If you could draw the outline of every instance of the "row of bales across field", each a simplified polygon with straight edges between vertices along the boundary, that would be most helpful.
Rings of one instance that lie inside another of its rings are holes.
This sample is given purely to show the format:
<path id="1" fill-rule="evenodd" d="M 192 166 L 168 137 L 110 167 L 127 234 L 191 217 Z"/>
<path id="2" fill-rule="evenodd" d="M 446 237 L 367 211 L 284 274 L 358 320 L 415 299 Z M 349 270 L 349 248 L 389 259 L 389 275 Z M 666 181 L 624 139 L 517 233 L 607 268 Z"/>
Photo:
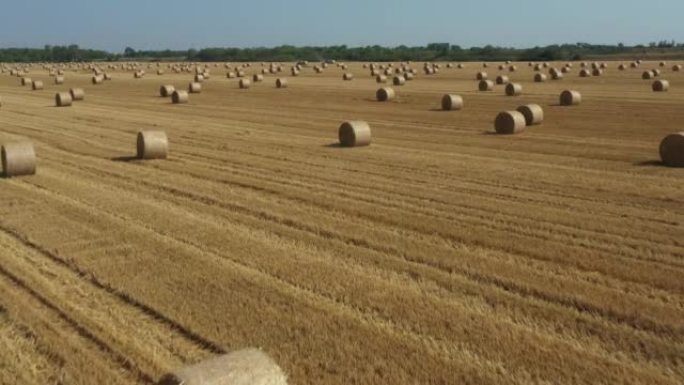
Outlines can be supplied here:
<path id="1" fill-rule="evenodd" d="M 74 63 L 51 64 L 46 63 L 16 65 L 0 64 L 0 73 L 16 77 L 19 85 L 38 92 L 44 89 L 44 81 L 31 79 L 31 70 L 38 68 L 46 71 L 56 85 L 64 85 L 69 73 L 92 72 L 91 84 L 94 88 L 114 79 L 113 72 L 129 73 L 133 79 L 143 79 L 150 72 L 161 76 L 168 71 L 175 74 L 188 74 L 190 78 L 186 88 L 168 84 L 159 85 L 159 96 L 170 99 L 173 104 L 188 103 L 191 94 L 202 93 L 202 84 L 212 78 L 212 71 L 220 71 L 220 64 L 176 63 L 122 63 L 118 64 Z M 444 70 L 453 71 L 465 71 L 478 65 L 474 63 L 424 63 L 420 72 L 412 62 L 397 63 L 364 63 L 361 68 L 381 86 L 375 92 L 375 99 L 379 102 L 390 102 L 400 94 L 400 89 L 420 76 L 434 76 Z M 290 77 L 298 77 L 304 70 L 320 75 L 332 65 L 341 71 L 341 81 L 353 81 L 355 77 L 346 64 L 332 61 L 312 64 L 305 60 L 287 66 L 283 63 L 261 63 L 261 69 L 254 63 L 222 64 L 226 77 L 239 79 L 237 84 L 240 89 L 247 90 L 254 84 L 264 82 L 267 75 L 276 75 L 275 88 L 287 88 L 290 84 L 287 77 L 282 76 L 282 72 L 289 72 Z M 509 62 L 498 64 L 482 63 L 473 76 L 478 92 L 493 92 L 496 85 L 504 86 L 504 95 L 511 97 L 521 96 L 524 91 L 522 84 L 511 80 L 512 75 L 519 71 L 520 64 Z M 533 71 L 532 82 L 561 81 L 575 71 L 580 78 L 602 77 L 611 68 L 608 63 L 589 62 L 556 64 L 531 62 L 527 64 Z M 492 117 L 495 132 L 504 135 L 520 134 L 529 127 L 542 124 L 544 120 L 544 109 L 538 104 L 524 104 L 514 109 L 503 111 Z M 4 175 L 8 177 L 35 173 L 35 153 L 30 142 L 8 143 L 2 146 L 2 160 Z M 628 64 L 622 63 L 616 66 L 618 71 L 637 71 L 642 80 L 653 80 L 651 86 L 652 92 L 667 92 L 670 88 L 670 82 L 662 77 L 667 68 L 672 72 L 682 72 L 682 65 L 662 62 L 641 72 L 643 61 L 637 60 Z M 137 156 L 141 159 L 162 159 L 167 157 L 168 139 L 164 131 L 141 131 L 136 140 Z M 339 145 L 346 147 L 370 146 L 372 135 L 370 126 L 366 121 L 357 120 L 344 122 L 338 128 Z M 684 132 L 670 134 L 662 139 L 659 150 L 662 164 L 673 167 L 684 167 Z M 83 102 L 86 97 L 86 89 L 74 87 L 55 94 L 55 106 L 60 107 L 70 107 L 75 102 Z M 440 103 L 443 111 L 463 111 L 466 102 L 462 95 L 449 93 L 442 96 Z M 566 89 L 558 95 L 559 105 L 571 108 L 583 102 L 580 90 Z M 488 72 L 493 68 L 501 73 L 492 78 Z M 386 86 L 391 77 L 392 86 Z"/>

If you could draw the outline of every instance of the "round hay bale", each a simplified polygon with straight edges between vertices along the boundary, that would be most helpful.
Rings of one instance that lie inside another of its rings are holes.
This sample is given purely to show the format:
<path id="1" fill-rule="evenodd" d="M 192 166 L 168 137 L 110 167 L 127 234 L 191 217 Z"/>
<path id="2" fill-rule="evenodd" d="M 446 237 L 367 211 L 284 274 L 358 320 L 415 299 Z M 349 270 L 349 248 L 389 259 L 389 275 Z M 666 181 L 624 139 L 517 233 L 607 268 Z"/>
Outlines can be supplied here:
<path id="1" fill-rule="evenodd" d="M 237 77 L 240 78 L 244 77 L 247 74 L 244 71 L 240 70 L 236 72 Z"/>
<path id="2" fill-rule="evenodd" d="M 498 67 L 499 71 L 501 71 L 505 70 L 505 66 L 503 65 L 499 65 Z"/>
<path id="3" fill-rule="evenodd" d="M 458 69 L 462 69 L 465 68 L 465 65 L 461 63 L 460 62 L 457 66 Z"/>
<path id="4" fill-rule="evenodd" d="M 161 76 L 162 75 L 166 72 L 162 69 L 158 69 L 157 71 L 157 75 Z"/>
<path id="5" fill-rule="evenodd" d="M 552 80 L 562 80 L 564 76 L 563 75 L 562 71 L 560 71 L 554 68 L 550 71 Z"/>
<path id="6" fill-rule="evenodd" d="M 587 69 L 582 69 L 580 72 L 580 77 L 591 77 L 591 72 Z"/>
<path id="7" fill-rule="evenodd" d="M 634 69 L 639 67 L 639 63 L 635 62 L 631 62 L 633 63 L 630 63 L 630 67 Z"/>
<path id="8" fill-rule="evenodd" d="M 672 71 L 674 72 L 678 72 L 682 71 L 682 65 L 677 64 L 672 67 Z"/>
<path id="9" fill-rule="evenodd" d="M 385 87 L 378 89 L 376 92 L 376 99 L 381 102 L 385 102 L 394 99 L 395 95 L 396 95 L 394 89 L 389 87 Z"/>
<path id="10" fill-rule="evenodd" d="M 21 85 L 24 86 L 31 85 L 33 81 L 31 78 L 27 77 L 22 77 L 21 80 Z"/>
<path id="11" fill-rule="evenodd" d="M 279 78 L 277 79 L 276 80 L 276 87 L 279 88 L 286 88 L 288 87 L 288 83 L 287 79 L 283 78 Z"/>
<path id="12" fill-rule="evenodd" d="M 54 79 L 54 83 L 60 85 L 58 84 L 63 84 L 65 79 L 63 76 L 56 76 Z"/>
<path id="13" fill-rule="evenodd" d="M 508 84 L 510 81 L 509 77 L 505 75 L 498 75 L 496 79 L 496 84 L 501 85 Z"/>
<path id="14" fill-rule="evenodd" d="M 579 105 L 582 100 L 581 94 L 577 91 L 571 90 L 564 90 L 560 95 L 560 106 L 570 106 Z"/>
<path id="15" fill-rule="evenodd" d="M 660 68 L 661 67 L 665 67 L 667 64 L 667 63 L 663 61 L 659 63 Z"/>
<path id="16" fill-rule="evenodd" d="M 204 82 L 205 79 L 203 75 L 199 74 L 196 74 L 194 77 L 194 83 L 200 83 Z"/>
<path id="17" fill-rule="evenodd" d="M 291 67 L 291 75 L 294 76 L 298 76 L 299 74 L 299 70 L 297 68 L 293 67 L 292 69 Z"/>
<path id="18" fill-rule="evenodd" d="M 55 103 L 57 107 L 67 107 L 72 105 L 72 98 L 71 93 L 67 92 L 60 92 L 55 95 Z"/>
<path id="19" fill-rule="evenodd" d="M 168 141 L 166 133 L 163 131 L 140 131 L 137 135 L 137 157 L 140 159 L 163 159 L 167 158 L 168 146 Z"/>
<path id="20" fill-rule="evenodd" d="M 478 72 L 476 76 L 476 80 L 486 80 L 488 77 L 487 73 L 485 72 Z"/>
<path id="21" fill-rule="evenodd" d="M 494 82 L 493 82 L 489 80 L 481 80 L 478 85 L 479 92 L 480 91 L 492 91 L 494 88 Z"/>
<path id="22" fill-rule="evenodd" d="M 175 87 L 172 85 L 162 85 L 160 88 L 160 96 L 163 97 L 167 97 L 171 96 L 174 92 L 175 91 Z"/>
<path id="23" fill-rule="evenodd" d="M 522 94 L 522 85 L 518 83 L 508 83 L 505 89 L 505 92 L 507 96 L 518 96 Z"/>
<path id="24" fill-rule="evenodd" d="M 206 360 L 197 364 L 163 375 L 157 385 L 287 385 L 287 379 L 283 372 L 273 360 L 258 349 L 246 349 Z"/>
<path id="25" fill-rule="evenodd" d="M 461 110 L 463 107 L 463 99 L 460 95 L 450 94 L 445 94 L 442 99 L 441 103 L 442 109 L 446 111 L 457 110 Z"/>
<path id="26" fill-rule="evenodd" d="M 517 111 L 506 111 L 498 114 L 496 118 L 494 123 L 496 132 L 499 134 L 513 134 L 523 132 L 526 126 L 526 120 L 523 114 Z"/>
<path id="27" fill-rule="evenodd" d="M 387 77 L 385 75 L 379 74 L 376 77 L 376 83 L 387 83 Z"/>
<path id="28" fill-rule="evenodd" d="M 525 118 L 527 126 L 542 124 L 544 117 L 544 113 L 542 107 L 536 104 L 530 104 L 528 105 L 524 105 L 517 108 L 517 111 L 521 113 Z"/>
<path id="29" fill-rule="evenodd" d="M 665 80 L 657 80 L 652 84 L 652 88 L 654 92 L 666 92 L 668 91 L 670 86 L 669 81 Z"/>
<path id="30" fill-rule="evenodd" d="M 627 68 L 625 64 L 621 64 L 618 66 L 618 70 L 623 71 L 627 69 L 625 68 Z"/>
<path id="31" fill-rule="evenodd" d="M 71 96 L 73 101 L 83 101 L 85 97 L 85 91 L 81 88 L 71 88 L 70 91 Z"/>
<path id="32" fill-rule="evenodd" d="M 544 82 L 548 79 L 547 78 L 546 74 L 540 73 L 536 73 L 534 77 L 534 82 Z"/>
<path id="33" fill-rule="evenodd" d="M 516 72 L 517 70 L 517 66 L 515 65 L 510 65 L 508 68 L 509 72 Z"/>
<path id="34" fill-rule="evenodd" d="M 371 141 L 371 130 L 369 124 L 363 121 L 349 121 L 341 124 L 338 130 L 338 135 L 341 147 L 356 147 L 369 145 Z"/>
<path id="35" fill-rule="evenodd" d="M 112 79 L 112 75 L 108 73 L 106 73 L 102 75 L 104 79 L 104 80 L 109 81 L 113 80 Z"/>
<path id="36" fill-rule="evenodd" d="M 189 99 L 189 95 L 187 91 L 181 90 L 174 90 L 171 95 L 173 105 L 174 104 L 181 104 L 188 103 Z"/>
<path id="37" fill-rule="evenodd" d="M 403 76 L 394 76 L 393 81 L 393 85 L 398 86 L 402 86 L 405 84 L 406 80 Z"/>
<path id="38" fill-rule="evenodd" d="M 234 72 L 227 72 L 226 77 L 230 79 L 234 78 L 236 77 L 236 73 Z"/>
<path id="39" fill-rule="evenodd" d="M 201 93 L 202 87 L 201 83 L 195 82 L 190 82 L 188 88 L 189 93 Z"/>
<path id="40" fill-rule="evenodd" d="M 673 167 L 684 167 L 684 132 L 681 132 L 669 135 L 662 140 L 659 149 L 661 160 L 666 166 Z"/>
<path id="41" fill-rule="evenodd" d="M 410 81 L 414 80 L 415 76 L 414 74 L 410 72 L 407 72 L 402 75 L 405 79 L 406 81 Z"/>
<path id="42" fill-rule="evenodd" d="M 8 143 L 1 146 L 0 154 L 4 177 L 10 177 L 35 174 L 36 168 L 36 156 L 32 142 L 24 142 Z"/>
<path id="43" fill-rule="evenodd" d="M 561 72 L 565 74 L 565 73 L 569 73 L 571 71 L 571 67 L 566 67 L 568 66 L 564 67 L 561 70 Z"/>
<path id="44" fill-rule="evenodd" d="M 101 75 L 94 75 L 91 80 L 94 85 L 100 84 L 104 81 L 104 77 Z"/>
<path id="45" fill-rule="evenodd" d="M 37 80 L 32 82 L 32 88 L 34 91 L 39 90 L 43 90 L 44 86 L 43 82 L 41 81 L 37 81 Z"/>
<path id="46" fill-rule="evenodd" d="M 600 68 L 595 68 L 594 70 L 593 68 L 592 75 L 595 76 L 602 76 L 603 74 L 603 70 Z"/>
<path id="47" fill-rule="evenodd" d="M 647 80 L 653 79 L 655 76 L 653 72 L 651 71 L 646 71 L 642 73 L 642 79 Z"/>
<path id="48" fill-rule="evenodd" d="M 483 63 L 482 66 L 484 68 L 488 68 L 488 63 Z"/>
<path id="49" fill-rule="evenodd" d="M 251 81 L 248 79 L 244 79 L 244 78 L 239 80 L 239 88 L 242 89 L 249 89 L 251 86 Z"/>
<path id="50" fill-rule="evenodd" d="M 345 81 L 349 81 L 353 80 L 354 76 L 352 73 L 344 73 L 343 76 L 343 80 Z"/>
<path id="51" fill-rule="evenodd" d="M 657 77 L 661 75 L 661 71 L 658 69 L 654 69 L 651 71 L 655 77 Z"/>
<path id="52" fill-rule="evenodd" d="M 255 74 L 252 79 L 255 83 L 260 82 L 262 82 L 264 80 L 264 76 L 261 74 Z"/>

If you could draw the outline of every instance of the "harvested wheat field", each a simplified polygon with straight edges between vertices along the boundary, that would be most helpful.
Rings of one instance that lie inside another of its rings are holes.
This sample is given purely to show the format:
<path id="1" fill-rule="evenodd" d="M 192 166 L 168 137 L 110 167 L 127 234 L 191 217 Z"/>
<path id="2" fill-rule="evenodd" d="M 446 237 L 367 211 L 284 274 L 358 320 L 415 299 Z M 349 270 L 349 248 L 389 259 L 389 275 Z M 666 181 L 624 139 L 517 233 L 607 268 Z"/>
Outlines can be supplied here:
<path id="1" fill-rule="evenodd" d="M 386 103 L 376 101 L 377 81 L 361 63 L 347 63 L 346 70 L 332 64 L 317 74 L 311 65 L 302 65 L 297 77 L 287 78 L 293 63 L 242 90 L 228 72 L 244 72 L 246 78 L 262 72 L 261 62 L 244 68 L 209 65 L 211 77 L 182 105 L 158 95 L 162 84 L 185 90 L 195 73 L 134 66 L 106 70 L 113 80 L 91 85 L 92 71 L 67 69 L 64 85 L 49 81 L 48 70 L 35 64 L 26 76 L 44 83 L 44 90 L 33 91 L 7 72 L 0 75 L 0 143 L 31 140 L 37 157 L 36 174 L 0 180 L 0 384 L 153 384 L 171 370 L 239 349 L 258 347 L 285 371 L 289 384 L 681 384 L 684 380 L 684 169 L 662 166 L 657 146 L 665 136 L 684 130 L 684 73 L 664 69 L 659 78 L 670 81 L 669 92 L 652 92 L 652 81 L 641 79 L 642 69 L 658 67 L 645 61 L 640 68 L 617 69 L 620 63 L 610 63 L 601 77 L 579 77 L 579 62 L 561 80 L 535 83 L 533 67 L 517 62 L 517 72 L 496 70 L 501 63 L 489 63 L 489 76 L 506 75 L 526 91 L 512 99 L 496 84 L 493 92 L 479 92 L 475 76 L 482 63 L 453 64 L 427 76 L 420 71 Z M 496 114 L 530 104 L 542 106 L 544 122 L 513 135 L 495 135 Z M 164 131 L 168 138 L 168 159 L 137 160 L 136 137 L 140 131 Z M 372 145 L 352 149 L 338 146 L 339 124 L 359 119 L 372 128 Z M 65 108 L 55 107 L 55 93 L 83 87 L 85 99 Z M 441 98 L 446 94 L 460 94 L 465 104 L 460 111 L 442 111 Z M 566 89 L 581 93 L 581 104 L 561 107 L 558 96 Z M 287 89 L 273 85 L 278 77 L 289 80 Z M 343 81 L 343 73 L 354 73 L 354 81 Z M 135 79 L 138 69 L 149 74 Z M 423 62 L 407 66 L 420 70 Z"/>

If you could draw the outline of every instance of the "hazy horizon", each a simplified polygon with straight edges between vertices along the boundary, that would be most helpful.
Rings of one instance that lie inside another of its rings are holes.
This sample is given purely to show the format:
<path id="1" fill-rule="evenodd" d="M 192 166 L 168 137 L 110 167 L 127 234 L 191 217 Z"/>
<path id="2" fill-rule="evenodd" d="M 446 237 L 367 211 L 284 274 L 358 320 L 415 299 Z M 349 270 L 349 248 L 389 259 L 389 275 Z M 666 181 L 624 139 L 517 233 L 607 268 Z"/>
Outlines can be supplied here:
<path id="1" fill-rule="evenodd" d="M 191 3 L 175 0 L 138 2 L 123 0 L 113 3 L 99 3 L 82 0 L 65 0 L 58 4 L 44 0 L 25 0 L 4 5 L 0 20 L 0 46 L 4 48 L 15 47 L 41 48 L 46 45 L 75 45 L 118 53 L 128 46 L 138 50 L 181 50 L 214 47 L 254 48 L 285 45 L 302 46 L 346 45 L 350 47 L 373 45 L 390 46 L 423 46 L 429 43 L 442 42 L 468 47 L 489 45 L 517 48 L 573 43 L 644 45 L 662 40 L 684 41 L 684 28 L 680 27 L 679 16 L 684 9 L 684 2 L 672 0 L 651 1 L 648 5 L 613 1 L 596 2 L 587 0 L 578 0 L 565 6 L 537 0 L 520 1 L 514 6 L 499 0 L 489 2 L 486 9 L 476 1 L 455 1 L 438 0 L 422 3 L 405 0 L 397 0 L 391 3 L 350 0 L 343 4 L 296 0 L 287 1 L 263 0 L 257 5 L 243 0 L 229 4 L 218 0 L 207 0 Z"/>

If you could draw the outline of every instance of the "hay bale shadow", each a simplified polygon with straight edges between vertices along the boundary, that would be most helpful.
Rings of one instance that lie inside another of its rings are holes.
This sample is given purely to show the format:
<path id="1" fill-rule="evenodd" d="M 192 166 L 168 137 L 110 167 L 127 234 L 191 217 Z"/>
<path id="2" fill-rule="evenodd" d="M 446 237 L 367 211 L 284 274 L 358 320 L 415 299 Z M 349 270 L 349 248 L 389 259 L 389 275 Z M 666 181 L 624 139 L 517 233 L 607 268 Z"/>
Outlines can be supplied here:
<path id="1" fill-rule="evenodd" d="M 136 156 L 120 156 L 118 157 L 114 157 L 110 159 L 111 161 L 118 162 L 132 162 L 140 159 Z"/>
<path id="2" fill-rule="evenodd" d="M 334 143 L 331 143 L 323 145 L 323 147 L 332 148 L 348 148 L 343 146 L 342 147 L 341 143 L 337 142 L 332 142 Z"/>
<path id="3" fill-rule="evenodd" d="M 669 167 L 660 160 L 645 160 L 647 161 L 643 161 L 635 162 L 634 164 L 635 166 L 648 167 Z"/>

